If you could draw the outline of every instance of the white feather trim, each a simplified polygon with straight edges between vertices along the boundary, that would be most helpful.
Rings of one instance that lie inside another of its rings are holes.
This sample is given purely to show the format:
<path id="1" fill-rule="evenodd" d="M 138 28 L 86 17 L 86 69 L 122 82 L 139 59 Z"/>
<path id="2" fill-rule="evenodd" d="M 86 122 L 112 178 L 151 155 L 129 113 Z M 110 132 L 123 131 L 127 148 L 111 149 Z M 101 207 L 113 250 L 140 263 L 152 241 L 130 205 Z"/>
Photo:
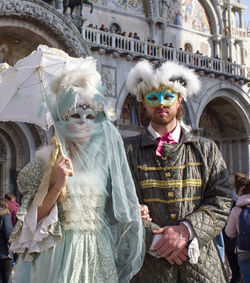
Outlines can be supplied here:
<path id="1" fill-rule="evenodd" d="M 1 63 L 0 66 L 0 72 L 2 72 L 6 70 L 10 67 L 7 63 Z"/>
<path id="2" fill-rule="evenodd" d="M 100 74 L 96 71 L 96 62 L 93 57 L 88 57 L 84 59 L 83 58 L 79 58 L 82 62 L 81 66 L 76 69 L 74 65 L 66 64 L 64 69 L 60 76 L 56 77 L 51 84 L 51 89 L 57 96 L 57 101 L 60 93 L 69 89 L 72 88 L 76 91 L 78 95 L 77 104 L 89 103 L 96 93 L 100 93 L 99 92 L 96 87 L 101 78 Z"/>
<path id="3" fill-rule="evenodd" d="M 45 161 L 49 161 L 48 160 L 53 149 L 53 146 L 44 145 L 35 152 L 35 158 L 37 159 L 41 159 Z"/>
<path id="4" fill-rule="evenodd" d="M 169 87 L 174 89 L 175 91 L 179 93 L 185 98 L 199 91 L 200 87 L 200 82 L 197 76 L 194 71 L 182 65 L 169 61 L 162 64 L 159 68 L 155 70 L 150 62 L 146 60 L 143 60 L 135 65 L 135 67 L 129 72 L 127 80 L 127 87 L 131 93 L 137 96 L 137 100 L 141 102 L 143 94 L 144 94 L 150 91 L 154 88 L 158 88 L 162 84 Z M 171 79 L 178 77 L 182 78 L 185 81 L 186 85 L 182 85 L 181 81 L 171 81 Z"/>
<path id="5" fill-rule="evenodd" d="M 137 96 L 137 100 L 140 101 L 142 100 L 142 95 L 151 90 L 154 86 L 156 87 L 154 80 L 152 80 L 154 73 L 154 71 L 152 65 L 147 60 L 143 60 L 136 64 L 134 68 L 129 72 L 128 77 L 126 83 L 128 88 L 131 93 Z"/>

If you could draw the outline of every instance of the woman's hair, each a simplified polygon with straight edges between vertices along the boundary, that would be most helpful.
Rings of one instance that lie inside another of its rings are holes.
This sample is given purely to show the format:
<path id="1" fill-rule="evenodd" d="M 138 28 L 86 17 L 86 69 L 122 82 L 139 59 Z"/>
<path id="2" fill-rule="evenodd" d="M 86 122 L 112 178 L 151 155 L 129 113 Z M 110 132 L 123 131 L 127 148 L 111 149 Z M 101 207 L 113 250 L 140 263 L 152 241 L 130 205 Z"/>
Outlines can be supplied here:
<path id="1" fill-rule="evenodd" d="M 248 180 L 247 184 L 246 184 L 244 189 L 242 193 L 242 195 L 246 194 L 250 194 L 250 180 Z"/>
<path id="2" fill-rule="evenodd" d="M 234 179 L 234 184 L 236 189 L 236 193 L 241 195 L 250 193 L 250 179 L 245 175 L 241 173 L 236 173 Z"/>
<path id="3" fill-rule="evenodd" d="M 0 207 L 3 208 L 8 208 L 8 201 L 4 198 L 0 198 Z"/>
<path id="4" fill-rule="evenodd" d="M 6 199 L 9 201 L 16 201 L 16 196 L 14 194 L 10 193 L 6 193 L 4 197 Z"/>

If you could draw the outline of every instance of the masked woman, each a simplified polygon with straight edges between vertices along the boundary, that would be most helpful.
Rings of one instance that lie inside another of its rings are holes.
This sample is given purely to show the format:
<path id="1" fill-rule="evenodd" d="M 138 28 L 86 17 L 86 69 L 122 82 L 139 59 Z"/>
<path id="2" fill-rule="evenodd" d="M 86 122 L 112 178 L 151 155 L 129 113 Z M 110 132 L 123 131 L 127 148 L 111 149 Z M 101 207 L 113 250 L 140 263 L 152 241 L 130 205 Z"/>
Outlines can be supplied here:
<path id="1" fill-rule="evenodd" d="M 96 69 L 95 61 L 91 58 L 82 59 L 80 69 L 70 65 L 66 66 L 64 72 L 54 80 L 51 87 L 53 94 L 48 95 L 50 109 L 54 118 L 56 131 L 62 147 L 62 152 L 57 141 L 54 137 L 54 146 L 49 158 L 45 157 L 44 149 L 38 153 L 36 159 L 32 161 L 20 172 L 18 180 L 19 188 L 23 196 L 22 203 L 17 215 L 19 220 L 12 235 L 11 242 L 12 250 L 22 255 L 17 267 L 15 282 L 29 282 L 36 283 L 53 282 L 68 283 L 93 282 L 98 283 L 129 282 L 131 278 L 139 269 L 142 263 L 144 252 L 143 229 L 139 207 L 132 179 L 126 159 L 122 140 L 118 132 L 109 120 L 109 114 L 100 89 L 100 76 Z"/>

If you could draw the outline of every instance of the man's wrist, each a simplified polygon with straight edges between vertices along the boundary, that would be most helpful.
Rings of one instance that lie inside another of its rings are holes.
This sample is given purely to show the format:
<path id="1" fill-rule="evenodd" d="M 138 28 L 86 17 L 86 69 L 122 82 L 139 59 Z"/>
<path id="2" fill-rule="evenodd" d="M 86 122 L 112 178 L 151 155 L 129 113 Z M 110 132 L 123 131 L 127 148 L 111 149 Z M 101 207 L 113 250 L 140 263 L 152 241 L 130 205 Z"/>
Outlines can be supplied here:
<path id="1" fill-rule="evenodd" d="M 184 221 L 180 223 L 183 224 L 187 229 L 189 233 L 189 235 L 188 240 L 191 241 L 195 236 L 195 234 L 191 225 L 187 221 Z"/>

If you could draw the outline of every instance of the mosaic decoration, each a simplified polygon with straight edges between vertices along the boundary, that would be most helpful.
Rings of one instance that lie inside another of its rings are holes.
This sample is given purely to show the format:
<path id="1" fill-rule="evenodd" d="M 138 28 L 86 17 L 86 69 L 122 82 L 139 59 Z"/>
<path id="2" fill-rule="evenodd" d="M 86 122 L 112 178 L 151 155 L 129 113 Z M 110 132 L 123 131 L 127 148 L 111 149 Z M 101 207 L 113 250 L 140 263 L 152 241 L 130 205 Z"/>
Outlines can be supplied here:
<path id="1" fill-rule="evenodd" d="M 27 39 L 17 35 L 6 33 L 0 35 L 0 63 L 4 63 L 5 62 L 12 66 L 20 59 L 30 54 L 33 50 L 37 48 L 38 44 L 31 41 L 27 41 Z"/>
<path id="2" fill-rule="evenodd" d="M 240 115 L 232 105 L 223 99 L 218 98 L 208 104 L 204 110 L 201 116 L 199 128 L 203 128 L 203 136 L 214 139 L 219 138 L 230 138 L 233 136 L 235 137 L 245 135 L 246 133 L 245 127 Z"/>
<path id="3" fill-rule="evenodd" d="M 108 0 L 93 0 L 92 2 L 97 4 L 105 6 L 111 8 L 128 10 L 133 12 L 137 14 L 144 15 L 145 5 L 145 1 L 143 0 Z"/>
<path id="4" fill-rule="evenodd" d="M 208 20 L 204 9 L 201 5 L 198 0 L 172 0 L 168 1 L 168 7 L 167 18 L 171 23 L 176 25 L 181 26 L 192 29 L 197 31 L 206 33 L 210 33 L 210 30 Z"/>
<path id="5" fill-rule="evenodd" d="M 203 129 L 201 135 L 205 137 L 213 139 L 220 138 L 221 136 L 222 129 L 220 127 L 218 122 L 215 117 L 216 117 L 214 112 L 210 111 L 204 111 L 201 117 L 199 127 Z"/>

